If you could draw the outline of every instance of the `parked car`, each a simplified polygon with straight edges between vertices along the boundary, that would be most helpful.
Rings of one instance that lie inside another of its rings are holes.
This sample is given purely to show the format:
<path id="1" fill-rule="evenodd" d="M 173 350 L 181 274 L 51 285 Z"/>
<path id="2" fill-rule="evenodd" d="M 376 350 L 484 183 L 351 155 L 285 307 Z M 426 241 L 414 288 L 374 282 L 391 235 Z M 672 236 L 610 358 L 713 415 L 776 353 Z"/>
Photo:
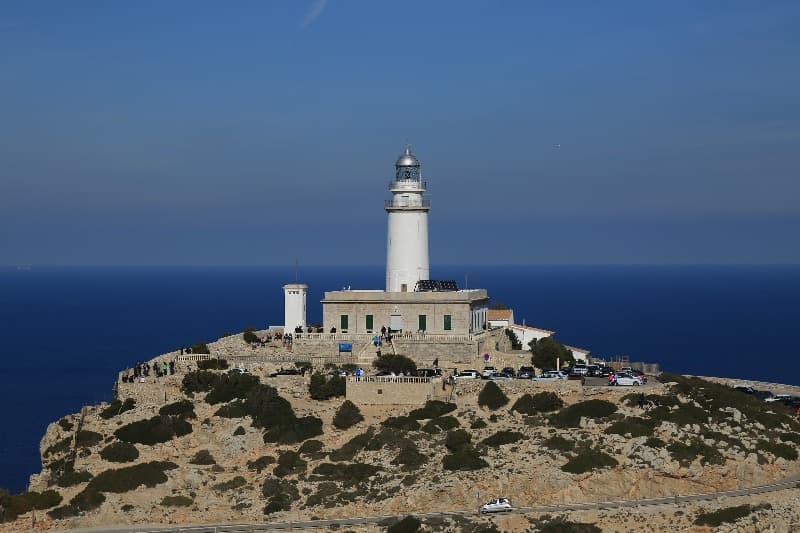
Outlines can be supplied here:
<path id="1" fill-rule="evenodd" d="M 483 379 L 488 379 L 491 375 L 492 373 L 497 372 L 496 368 L 492 366 L 485 366 L 483 370 L 482 375 Z"/>
<path id="2" fill-rule="evenodd" d="M 626 372 L 634 376 L 639 377 L 643 384 L 648 382 L 647 381 L 647 376 L 642 372 L 638 370 L 633 370 L 629 372 Z"/>
<path id="3" fill-rule="evenodd" d="M 627 373 L 623 372 L 619 372 L 614 375 L 614 380 L 609 383 L 610 385 L 629 386 L 639 386 L 643 384 L 640 377 Z"/>
<path id="4" fill-rule="evenodd" d="M 764 390 L 754 390 L 753 393 L 754 396 L 764 401 L 768 401 L 773 395 L 772 392 Z"/>
<path id="5" fill-rule="evenodd" d="M 553 381 L 566 380 L 567 376 L 564 372 L 560 371 L 543 371 L 539 377 L 532 378 L 535 381 Z"/>
<path id="6" fill-rule="evenodd" d="M 281 369 L 276 372 L 269 374 L 269 377 L 285 376 L 292 375 L 301 375 L 301 371 L 295 368 L 291 368 L 287 369 Z"/>
<path id="7" fill-rule="evenodd" d="M 508 380 L 512 379 L 512 376 L 504 372 L 495 372 L 490 375 L 488 379 L 491 380 Z"/>
<path id="8" fill-rule="evenodd" d="M 513 367 L 504 367 L 501 372 L 505 374 L 507 374 L 513 378 L 516 374 L 516 372 Z"/>
<path id="9" fill-rule="evenodd" d="M 535 376 L 535 372 L 533 367 L 529 366 L 522 366 L 517 373 L 517 378 L 522 379 L 531 379 Z"/>
<path id="10" fill-rule="evenodd" d="M 600 365 L 590 368 L 588 375 L 592 377 L 608 377 L 613 371 L 612 367 L 606 366 L 598 366 Z"/>
<path id="11" fill-rule="evenodd" d="M 442 371 L 438 368 L 434 369 L 424 368 L 418 368 L 416 376 L 421 377 L 437 377 L 442 376 Z"/>
<path id="12" fill-rule="evenodd" d="M 327 375 L 332 376 L 337 376 L 344 377 L 348 376 L 348 372 L 344 370 L 340 370 L 334 369 L 328 372 Z"/>
<path id="13" fill-rule="evenodd" d="M 588 370 L 589 370 L 586 364 L 576 364 L 570 369 L 570 373 L 583 375 L 587 374 Z"/>
<path id="14" fill-rule="evenodd" d="M 766 402 L 784 402 L 791 400 L 791 396 L 787 394 L 779 394 L 772 396 L 763 400 Z"/>
<path id="15" fill-rule="evenodd" d="M 481 379 L 481 374 L 476 370 L 465 370 L 458 373 L 454 378 L 457 379 Z"/>
<path id="16" fill-rule="evenodd" d="M 479 511 L 482 514 L 500 512 L 509 512 L 513 510 L 510 500 L 507 498 L 497 498 L 489 501 L 480 506 Z"/>
<path id="17" fill-rule="evenodd" d="M 251 373 L 247 369 L 240 367 L 236 367 L 229 370 L 229 374 L 247 374 Z"/>

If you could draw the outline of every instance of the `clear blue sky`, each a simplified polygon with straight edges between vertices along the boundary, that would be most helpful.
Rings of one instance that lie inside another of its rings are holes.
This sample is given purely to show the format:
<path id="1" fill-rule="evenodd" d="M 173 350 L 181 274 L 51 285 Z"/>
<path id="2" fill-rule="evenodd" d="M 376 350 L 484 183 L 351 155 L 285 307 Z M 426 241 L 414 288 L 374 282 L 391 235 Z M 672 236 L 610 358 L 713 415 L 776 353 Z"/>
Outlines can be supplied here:
<path id="1" fill-rule="evenodd" d="M 800 263 L 800 2 L 507 2 L 239 1 L 37 2 L 5 0 L 0 6 L 0 265 L 271 264 L 381 264 L 385 261 L 385 199 L 394 161 L 408 139 L 422 162 L 433 206 L 430 214 L 432 263 Z"/>

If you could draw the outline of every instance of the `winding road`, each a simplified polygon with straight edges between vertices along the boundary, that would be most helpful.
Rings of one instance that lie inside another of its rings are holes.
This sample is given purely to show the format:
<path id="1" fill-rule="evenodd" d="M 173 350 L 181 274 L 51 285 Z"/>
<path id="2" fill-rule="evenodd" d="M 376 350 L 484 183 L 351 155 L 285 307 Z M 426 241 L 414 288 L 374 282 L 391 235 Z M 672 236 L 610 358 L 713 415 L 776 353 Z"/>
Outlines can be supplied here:
<path id="1" fill-rule="evenodd" d="M 160 525 L 128 526 L 107 526 L 87 529 L 69 530 L 69 533 L 249 533 L 269 531 L 281 531 L 307 529 L 325 529 L 335 525 L 341 526 L 371 524 L 378 524 L 386 521 L 399 520 L 410 514 L 420 519 L 429 518 L 442 518 L 450 516 L 475 516 L 479 514 L 475 509 L 468 510 L 421 513 L 410 512 L 397 515 L 387 515 L 332 519 L 274 522 L 243 524 L 232 524 L 169 526 Z M 653 498 L 564 504 L 540 505 L 514 508 L 511 512 L 519 514 L 538 513 L 561 513 L 571 511 L 598 510 L 606 510 L 647 506 L 674 505 L 690 502 L 707 501 L 800 488 L 799 475 L 781 481 L 747 488 L 706 493 Z"/>

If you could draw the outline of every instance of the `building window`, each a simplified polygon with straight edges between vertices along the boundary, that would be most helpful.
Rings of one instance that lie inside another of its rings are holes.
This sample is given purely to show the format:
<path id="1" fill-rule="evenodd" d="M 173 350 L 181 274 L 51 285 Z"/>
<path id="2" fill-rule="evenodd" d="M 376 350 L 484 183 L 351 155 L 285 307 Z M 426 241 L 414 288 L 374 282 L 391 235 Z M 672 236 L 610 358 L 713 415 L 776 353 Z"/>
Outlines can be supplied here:
<path id="1" fill-rule="evenodd" d="M 369 333 L 373 330 L 373 315 L 366 315 L 366 329 Z"/>
<path id="2" fill-rule="evenodd" d="M 419 315 L 418 317 L 419 321 L 419 325 L 418 330 L 423 332 L 426 331 L 426 315 Z"/>
<path id="3" fill-rule="evenodd" d="M 444 324 L 443 328 L 446 332 L 452 330 L 452 319 L 451 315 L 444 315 Z"/>
<path id="4" fill-rule="evenodd" d="M 407 292 L 407 284 L 401 284 L 401 292 Z"/>
<path id="5" fill-rule="evenodd" d="M 348 325 L 349 319 L 348 315 L 341 315 L 340 318 L 340 328 L 344 333 L 348 329 Z"/>

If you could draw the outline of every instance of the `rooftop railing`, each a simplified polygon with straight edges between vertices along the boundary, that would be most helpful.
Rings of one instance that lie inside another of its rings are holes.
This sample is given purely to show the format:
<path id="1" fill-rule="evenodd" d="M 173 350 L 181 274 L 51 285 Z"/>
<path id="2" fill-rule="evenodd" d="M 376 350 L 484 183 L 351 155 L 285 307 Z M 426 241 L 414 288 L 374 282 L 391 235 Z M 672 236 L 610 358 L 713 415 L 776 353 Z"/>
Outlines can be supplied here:
<path id="1" fill-rule="evenodd" d="M 393 180 L 389 182 L 389 187 L 391 190 L 402 189 L 416 189 L 427 190 L 427 182 L 419 180 Z"/>
<path id="2" fill-rule="evenodd" d="M 385 200 L 385 208 L 430 208 L 430 200 L 425 199 L 420 202 L 405 201 L 401 199 L 396 200 Z"/>

